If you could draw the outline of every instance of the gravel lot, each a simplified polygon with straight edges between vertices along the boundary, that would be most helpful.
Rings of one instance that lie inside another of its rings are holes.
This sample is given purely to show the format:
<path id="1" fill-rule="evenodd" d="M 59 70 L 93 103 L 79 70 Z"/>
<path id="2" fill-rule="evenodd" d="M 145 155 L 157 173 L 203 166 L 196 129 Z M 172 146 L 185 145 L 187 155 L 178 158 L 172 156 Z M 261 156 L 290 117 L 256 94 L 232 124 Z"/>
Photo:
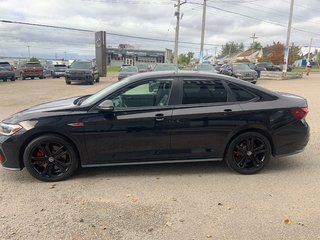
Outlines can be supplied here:
<path id="1" fill-rule="evenodd" d="M 272 160 L 265 170 L 256 175 L 244 176 L 231 171 L 222 162 L 187 164 L 175 164 L 140 166 L 128 166 L 87 169 L 82 169 L 71 179 L 53 184 L 40 182 L 31 177 L 26 170 L 19 172 L 6 171 L 0 167 L 0 239 L 92 239 L 139 240 L 162 239 L 168 240 L 235 239 L 320 239 L 320 166 L 319 162 L 320 130 L 319 124 L 320 114 L 319 102 L 320 76 L 315 74 L 300 80 L 274 81 L 259 81 L 258 84 L 270 89 L 295 93 L 308 98 L 310 114 L 306 117 L 311 128 L 311 139 L 305 151 L 298 155 Z M 93 86 L 74 84 L 67 86 L 62 79 L 29 80 L 12 82 L 0 82 L 0 119 L 32 105 L 47 101 L 94 92 L 115 81 L 116 77 L 108 77 Z"/>

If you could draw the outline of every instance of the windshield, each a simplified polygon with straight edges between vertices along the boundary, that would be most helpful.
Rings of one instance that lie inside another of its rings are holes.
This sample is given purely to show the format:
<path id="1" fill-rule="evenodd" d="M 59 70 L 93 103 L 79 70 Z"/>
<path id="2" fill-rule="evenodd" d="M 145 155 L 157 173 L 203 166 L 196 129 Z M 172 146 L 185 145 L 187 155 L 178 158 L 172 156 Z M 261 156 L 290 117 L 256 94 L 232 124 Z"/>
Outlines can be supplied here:
<path id="1" fill-rule="evenodd" d="M 158 66 L 157 64 L 154 70 L 155 71 L 176 71 L 177 69 L 176 65 L 172 64 L 159 64 Z"/>
<path id="2" fill-rule="evenodd" d="M 209 65 L 210 64 L 206 64 L 204 65 L 197 65 L 197 70 L 200 71 L 214 71 L 214 70 L 213 66 Z"/>
<path id="3" fill-rule="evenodd" d="M 137 72 L 138 71 L 136 67 L 124 67 L 119 71 L 122 72 Z"/>
<path id="4" fill-rule="evenodd" d="M 10 68 L 4 67 L 0 67 L 0 71 L 10 71 Z"/>
<path id="5" fill-rule="evenodd" d="M 248 65 L 242 64 L 237 64 L 233 65 L 233 70 L 251 70 Z"/>
<path id="6" fill-rule="evenodd" d="M 143 70 L 148 70 L 148 65 L 146 64 L 139 64 L 137 65 L 138 69 Z"/>
<path id="7" fill-rule="evenodd" d="M 90 105 L 95 103 L 96 102 L 109 94 L 110 94 L 116 89 L 121 87 L 122 86 L 126 85 L 131 78 L 129 77 L 121 81 L 119 81 L 97 92 L 89 97 L 83 101 L 81 105 Z"/>
<path id="8" fill-rule="evenodd" d="M 67 66 L 63 64 L 59 65 L 54 65 L 55 68 L 66 68 Z"/>
<path id="9" fill-rule="evenodd" d="M 91 69 L 91 62 L 73 62 L 70 67 L 70 69 Z"/>

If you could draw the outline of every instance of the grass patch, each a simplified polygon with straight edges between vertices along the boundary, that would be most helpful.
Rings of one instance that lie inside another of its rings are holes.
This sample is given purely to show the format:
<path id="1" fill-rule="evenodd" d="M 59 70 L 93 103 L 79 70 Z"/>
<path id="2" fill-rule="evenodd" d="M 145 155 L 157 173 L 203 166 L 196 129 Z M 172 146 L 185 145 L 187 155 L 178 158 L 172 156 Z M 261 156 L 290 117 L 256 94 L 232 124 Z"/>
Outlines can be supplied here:
<path id="1" fill-rule="evenodd" d="M 107 72 L 119 72 L 119 71 L 121 67 L 119 66 L 107 66 Z"/>
<path id="2" fill-rule="evenodd" d="M 295 68 L 291 71 L 294 72 L 306 72 L 306 68 Z M 320 72 L 320 69 L 318 68 L 312 68 L 311 72 Z"/>

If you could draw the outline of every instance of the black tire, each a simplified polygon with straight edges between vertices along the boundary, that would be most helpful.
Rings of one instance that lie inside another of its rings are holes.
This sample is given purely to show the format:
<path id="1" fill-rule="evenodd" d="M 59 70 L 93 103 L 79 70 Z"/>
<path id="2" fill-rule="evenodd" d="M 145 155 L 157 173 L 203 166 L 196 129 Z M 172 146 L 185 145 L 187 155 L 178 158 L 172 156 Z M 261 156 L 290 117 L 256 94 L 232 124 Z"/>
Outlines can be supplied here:
<path id="1" fill-rule="evenodd" d="M 269 140 L 263 135 L 259 133 L 255 132 L 246 132 L 235 137 L 230 143 L 228 147 L 227 151 L 225 155 L 225 161 L 229 167 L 239 173 L 244 174 L 254 174 L 258 172 L 269 162 L 271 158 L 272 152 L 271 146 Z"/>
<path id="2" fill-rule="evenodd" d="M 98 78 L 96 80 L 97 83 L 100 82 L 100 77 L 98 75 Z"/>
<path id="3" fill-rule="evenodd" d="M 94 78 L 93 78 L 87 81 L 88 86 L 89 85 L 93 85 L 94 83 Z"/>
<path id="4" fill-rule="evenodd" d="M 11 81 L 15 81 L 16 79 L 16 77 L 14 75 L 12 78 L 11 76 Z"/>
<path id="5" fill-rule="evenodd" d="M 79 159 L 72 145 L 68 141 L 61 137 L 57 135 L 43 135 L 32 140 L 27 146 L 24 152 L 23 158 L 25 166 L 30 174 L 37 179 L 43 181 L 48 182 L 52 182 L 64 180 L 68 178 L 77 170 L 79 163 Z"/>
<path id="6" fill-rule="evenodd" d="M 39 79 L 44 79 L 44 76 L 40 76 Z"/>
<path id="7" fill-rule="evenodd" d="M 34 78 L 35 77 L 31 77 L 32 81 Z"/>
<path id="8" fill-rule="evenodd" d="M 67 80 L 65 81 L 67 85 L 70 85 L 71 83 L 72 82 Z"/>
<path id="9" fill-rule="evenodd" d="M 4 82 L 7 82 L 7 79 L 3 79 Z"/>

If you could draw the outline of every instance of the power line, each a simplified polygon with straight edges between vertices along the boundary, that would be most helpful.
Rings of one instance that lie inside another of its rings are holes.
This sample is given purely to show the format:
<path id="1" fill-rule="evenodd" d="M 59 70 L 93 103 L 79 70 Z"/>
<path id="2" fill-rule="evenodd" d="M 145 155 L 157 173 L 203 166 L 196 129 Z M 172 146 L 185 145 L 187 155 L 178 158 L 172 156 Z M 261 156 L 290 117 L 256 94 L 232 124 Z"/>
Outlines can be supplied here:
<path id="1" fill-rule="evenodd" d="M 58 26 L 53 25 L 41 24 L 26 22 L 16 21 L 4 20 L 0 19 L 0 22 L 10 24 L 15 24 L 33 26 L 38 27 L 42 27 L 56 29 L 61 29 L 75 31 L 88 32 L 92 33 L 96 32 L 92 30 L 75 28 Z M 117 33 L 107 32 L 105 33 L 111 36 L 113 36 L 124 37 L 138 39 L 142 40 L 146 40 L 162 42 L 168 42 L 172 43 L 176 42 L 173 40 L 159 39 L 155 38 L 138 36 L 123 34 Z M 179 41 L 179 43 L 181 43 L 193 45 L 198 45 L 201 43 L 184 41 Z M 206 44 L 204 45 L 211 46 L 220 46 L 220 44 Z"/>
<path id="2" fill-rule="evenodd" d="M 244 14 L 236 12 L 229 10 L 223 9 L 219 7 L 208 5 L 206 6 L 209 8 L 210 8 L 225 12 L 236 15 L 247 18 L 262 22 L 263 22 L 275 25 L 286 28 L 288 27 L 280 23 L 267 20 L 265 20 L 254 17 Z M 308 33 L 316 35 L 320 35 L 320 33 L 313 32 L 296 28 L 292 27 L 294 30 L 306 33 Z M 188 2 L 189 4 L 202 5 L 201 3 L 193 2 Z"/>

